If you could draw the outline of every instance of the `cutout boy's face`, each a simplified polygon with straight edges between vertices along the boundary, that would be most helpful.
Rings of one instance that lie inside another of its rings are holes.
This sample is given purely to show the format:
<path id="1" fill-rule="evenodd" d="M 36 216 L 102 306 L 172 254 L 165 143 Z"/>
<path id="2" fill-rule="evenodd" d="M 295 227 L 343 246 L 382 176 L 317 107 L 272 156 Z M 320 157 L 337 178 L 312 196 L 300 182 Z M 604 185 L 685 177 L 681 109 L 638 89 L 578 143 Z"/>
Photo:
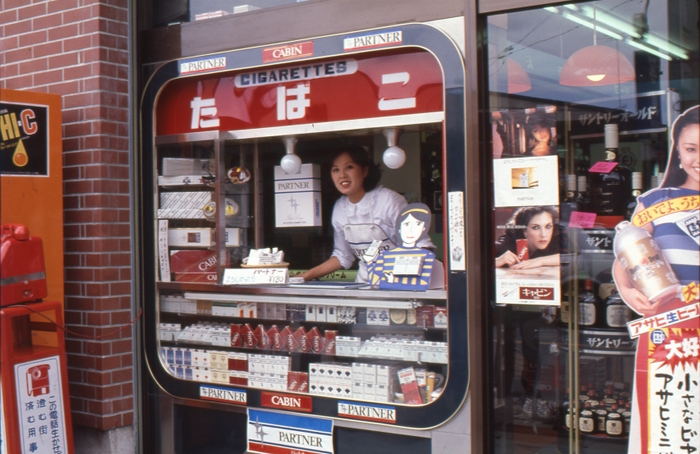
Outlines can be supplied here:
<path id="1" fill-rule="evenodd" d="M 411 215 L 408 215 L 406 219 L 401 223 L 400 230 L 400 235 L 405 247 L 406 246 L 414 246 L 421 237 L 425 229 L 425 223 L 417 219 Z"/>

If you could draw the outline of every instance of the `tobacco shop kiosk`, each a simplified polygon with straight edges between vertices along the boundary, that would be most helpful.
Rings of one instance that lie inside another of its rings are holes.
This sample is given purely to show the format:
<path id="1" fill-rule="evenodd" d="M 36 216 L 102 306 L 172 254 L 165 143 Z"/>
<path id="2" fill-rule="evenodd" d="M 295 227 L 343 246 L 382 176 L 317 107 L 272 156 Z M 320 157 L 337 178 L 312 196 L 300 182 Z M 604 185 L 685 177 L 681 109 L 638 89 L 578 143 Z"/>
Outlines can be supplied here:
<path id="1" fill-rule="evenodd" d="M 144 409 L 150 419 L 169 421 L 184 449 L 224 449 L 228 452 L 354 452 L 406 445 L 402 452 L 430 452 L 430 439 L 410 436 L 440 425 L 461 410 L 468 388 L 464 188 L 465 174 L 464 66 L 460 50 L 446 33 L 430 25 L 413 24 L 177 60 L 162 65 L 149 79 L 142 102 L 141 210 L 145 352 L 151 393 L 170 396 L 173 406 L 156 405 L 149 395 Z M 400 193 L 410 203 L 423 203 L 428 212 L 433 255 L 413 261 L 404 253 L 392 258 L 396 284 L 387 284 L 380 272 L 373 283 L 356 282 L 357 265 L 308 282 L 294 276 L 329 259 L 334 246 L 331 213 L 339 195 L 331 180 L 329 153 L 348 144 L 362 146 L 383 169 L 381 184 Z M 428 283 L 419 281 L 431 264 L 434 269 Z M 398 267 L 409 267 L 402 279 Z"/>

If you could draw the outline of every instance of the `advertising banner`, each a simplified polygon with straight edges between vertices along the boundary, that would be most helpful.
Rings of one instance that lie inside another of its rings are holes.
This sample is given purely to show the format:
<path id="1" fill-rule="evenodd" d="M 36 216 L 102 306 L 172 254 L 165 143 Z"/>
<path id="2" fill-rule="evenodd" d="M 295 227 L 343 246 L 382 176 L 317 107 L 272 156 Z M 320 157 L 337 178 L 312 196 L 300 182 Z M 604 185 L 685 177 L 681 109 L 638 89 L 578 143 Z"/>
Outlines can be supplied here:
<path id="1" fill-rule="evenodd" d="M 634 390 L 635 395 L 628 453 L 698 452 L 700 448 L 699 413 L 698 395 L 700 380 L 699 367 L 700 299 L 698 288 L 700 284 L 700 184 L 698 177 L 697 163 L 700 140 L 700 106 L 694 106 L 676 118 L 671 129 L 672 142 L 665 174 L 659 186 L 637 197 L 637 205 L 629 221 L 620 222 L 615 228 L 613 276 L 621 297 L 628 306 L 643 317 L 627 323 L 630 338 L 638 338 Z"/>
<path id="2" fill-rule="evenodd" d="M 561 304 L 560 281 L 559 189 L 556 120 L 556 106 L 544 106 L 536 108 L 492 112 L 495 240 L 496 300 L 497 304 L 524 304 L 557 306 Z"/>
<path id="3" fill-rule="evenodd" d="M 333 444 L 333 421 L 328 419 L 310 417 L 287 413 L 281 413 L 248 409 L 248 452 L 264 454 L 330 454 L 334 453 Z"/>
<path id="4" fill-rule="evenodd" d="M 314 62 L 306 62 L 246 71 L 208 74 L 174 80 L 163 87 L 156 110 L 156 135 L 180 134 L 209 130 L 243 130 L 335 121 L 347 121 L 359 119 L 438 112 L 443 111 L 442 72 L 435 58 L 423 50 L 380 56 L 357 56 Z"/>

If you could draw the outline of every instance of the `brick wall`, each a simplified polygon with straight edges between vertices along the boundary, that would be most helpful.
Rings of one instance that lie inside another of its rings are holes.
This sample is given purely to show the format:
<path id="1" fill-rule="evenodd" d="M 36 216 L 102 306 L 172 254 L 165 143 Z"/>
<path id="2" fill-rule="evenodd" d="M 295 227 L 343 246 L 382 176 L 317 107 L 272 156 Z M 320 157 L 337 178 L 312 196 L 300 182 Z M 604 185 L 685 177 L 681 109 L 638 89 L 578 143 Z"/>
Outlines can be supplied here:
<path id="1" fill-rule="evenodd" d="M 132 327 L 102 339 L 131 320 L 131 297 L 129 181 L 128 99 L 127 0 L 0 0 L 0 85 L 4 88 L 48 92 L 63 95 L 63 152 L 65 260 L 65 318 L 68 329 L 83 336 L 66 333 L 72 416 L 75 424 L 104 430 L 132 424 L 134 419 L 133 397 L 134 393 L 133 372 Z"/>

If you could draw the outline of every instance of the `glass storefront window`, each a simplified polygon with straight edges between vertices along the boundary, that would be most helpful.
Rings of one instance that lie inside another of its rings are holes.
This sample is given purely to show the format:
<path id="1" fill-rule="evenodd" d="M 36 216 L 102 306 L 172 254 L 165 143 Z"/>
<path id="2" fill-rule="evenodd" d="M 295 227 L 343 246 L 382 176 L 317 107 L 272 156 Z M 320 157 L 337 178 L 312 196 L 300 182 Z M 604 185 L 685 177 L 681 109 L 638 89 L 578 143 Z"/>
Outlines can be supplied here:
<path id="1" fill-rule="evenodd" d="M 272 8 L 304 2 L 308 0 L 174 0 L 153 0 L 155 26 L 161 26 L 181 22 L 190 22 L 211 19 L 234 14 L 240 14 L 258 10 Z"/>
<path id="2" fill-rule="evenodd" d="M 659 357 L 676 335 L 697 341 L 700 324 L 676 317 L 697 303 L 698 265 L 698 154 L 698 2 L 689 1 L 624 1 L 616 0 L 550 6 L 487 17 L 487 110 L 492 124 L 486 152 L 492 156 L 491 234 L 493 267 L 490 318 L 492 330 L 491 374 L 494 380 L 492 436 L 496 453 L 655 452 L 700 448 L 697 433 L 684 442 L 683 427 L 700 421 L 673 420 L 673 430 L 666 430 L 666 402 L 652 399 L 653 393 L 675 386 L 682 375 L 695 384 L 698 380 L 697 354 L 693 365 L 673 367 Z M 632 257 L 630 243 L 639 252 L 644 241 L 649 253 Z M 695 393 L 698 384 L 687 387 Z"/>

